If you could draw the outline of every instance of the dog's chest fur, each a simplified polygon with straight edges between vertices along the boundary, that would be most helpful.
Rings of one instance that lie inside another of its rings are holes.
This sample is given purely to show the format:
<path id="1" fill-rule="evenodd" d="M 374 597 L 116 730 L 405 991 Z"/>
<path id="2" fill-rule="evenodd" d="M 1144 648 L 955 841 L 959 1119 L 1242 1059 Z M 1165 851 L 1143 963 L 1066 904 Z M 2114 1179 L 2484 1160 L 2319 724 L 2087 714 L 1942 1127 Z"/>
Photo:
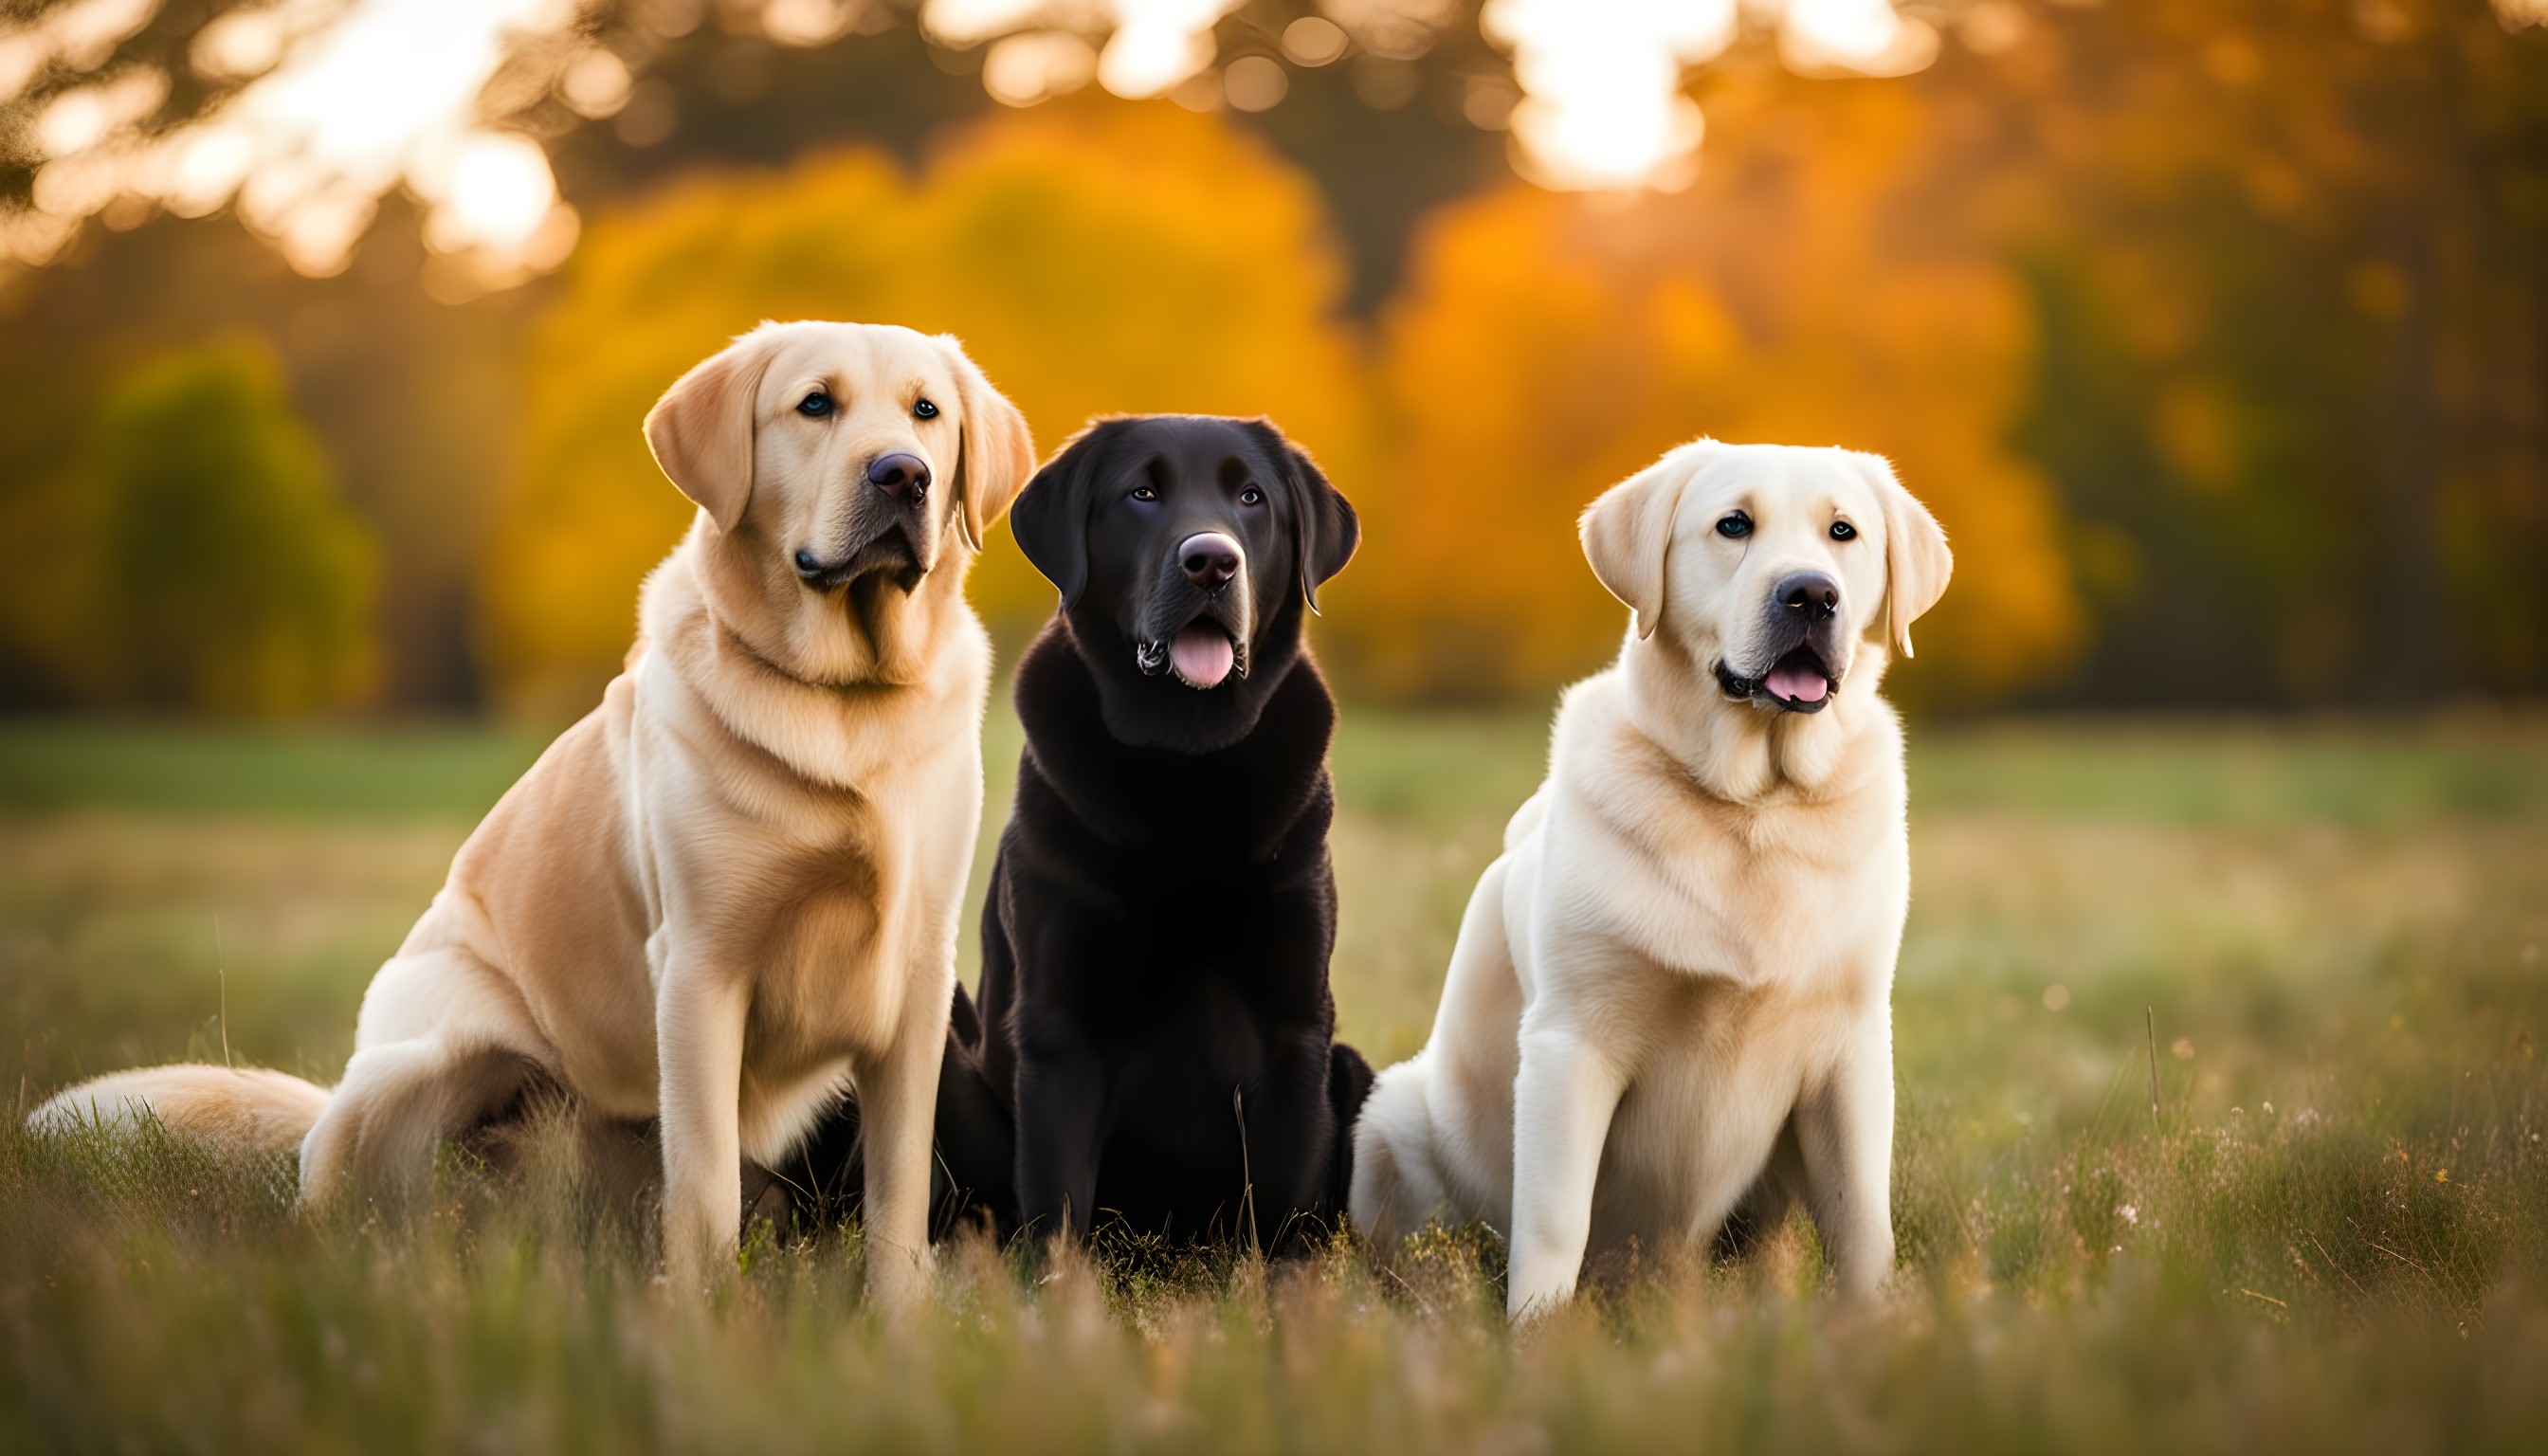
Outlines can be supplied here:
<path id="1" fill-rule="evenodd" d="M 1169 1027 L 1196 1029 L 1321 1023 L 1329 1013 L 1323 976 L 1280 973 L 1268 967 L 1324 967 L 1326 917 L 1302 918 L 1302 898 L 1332 902 L 1324 836 L 1332 813 L 1332 787 L 1323 764 L 1333 709 L 1314 672 L 1301 662 L 1270 701 L 1255 733 L 1228 749 L 1198 757 L 1125 746 L 1105 732 L 1088 669 L 1059 634 L 1046 634 L 1020 667 L 1018 702 L 1029 740 L 1014 823 L 1002 853 L 1009 873 L 1028 871 L 1057 891 L 1038 922 L 1092 939 L 1069 955 L 1036 959 L 1039 984 L 1022 988 L 1099 1044 L 1135 1045 Z M 1255 1058 L 1233 1030 L 1191 1048 Z"/>
<path id="2" fill-rule="evenodd" d="M 1325 1111 L 1333 1007 L 1325 972 L 1333 935 L 1334 891 L 1325 839 L 1333 808 L 1325 759 L 1334 705 L 1306 658 L 1293 658 L 1248 736 L 1220 752 L 1192 755 L 1125 745 L 1107 731 L 1090 668 L 1058 626 L 1040 638 L 1019 667 L 1016 699 L 1029 742 L 991 891 L 981 997 L 981 1075 L 1017 1119 L 1018 1157 L 1035 1158 L 1040 1097 L 1053 1099 L 1055 1082 L 1028 1091 L 1028 1068 L 1069 1066 L 1066 1097 L 1091 1096 L 1103 1105 L 1092 1166 L 1098 1207 L 1120 1212 L 1134 1227 L 1190 1235 L 1228 1225 L 1250 1178 L 1238 1119 L 1280 1135 L 1257 1148 L 1251 1173 L 1270 1222 L 1319 1198 L 1335 1130 Z M 1028 1219 L 1052 1215 L 1037 1207 L 1021 1176 Z"/>
<path id="3" fill-rule="evenodd" d="M 645 642 L 630 667 L 646 710 L 630 754 L 644 822 L 637 827 L 652 925 L 646 961 L 656 980 L 677 964 L 747 978 L 750 998 L 739 1091 L 743 1141 L 749 1155 L 774 1159 L 842 1086 L 850 1058 L 882 1051 L 913 997 L 942 997 L 944 985 L 911 985 L 910 957 L 922 883 L 958 883 L 971 815 L 978 811 L 979 767 L 965 738 L 917 730 L 948 718 L 946 697 L 983 694 L 988 651 L 978 628 L 949 634 L 948 660 L 925 687 L 818 688 L 783 676 L 720 628 L 678 554 L 649 585 Z"/>
<path id="4" fill-rule="evenodd" d="M 1801 1089 L 1826 1073 L 1871 1017 L 1883 1017 L 1909 886 L 1899 766 L 1837 797 L 1737 804 L 1710 795 L 1630 723 L 1617 687 L 1594 681 L 1570 698 L 1543 818 L 1515 849 L 1516 877 L 1536 890 L 1507 897 L 1515 969 L 1526 999 L 1589 1029 L 1632 1071 L 1608 1137 L 1595 1203 L 1595 1246 L 1680 1231 L 1686 1222 L 1710 1225 L 1766 1162 Z M 1567 946 L 1562 965 L 1539 948 Z M 1551 843 L 1567 847 L 1562 860 L 1544 853 Z"/>
<path id="5" fill-rule="evenodd" d="M 1534 869 L 1550 876 L 1557 916 L 1595 922 L 1582 927 L 1628 953 L 1620 962 L 1652 973 L 1732 983 L 1771 1003 L 1866 993 L 1864 976 L 1885 970 L 1907 897 L 1907 849 L 1899 769 L 1866 774 L 1857 788 L 1826 797 L 1778 796 L 1748 805 L 1713 796 L 1631 723 L 1616 684 L 1595 679 L 1570 698 L 1544 815 L 1565 822 L 1552 834 L 1568 847 L 1564 861 Z M 1878 757 L 1887 744 L 1877 740 L 1867 750 Z"/>

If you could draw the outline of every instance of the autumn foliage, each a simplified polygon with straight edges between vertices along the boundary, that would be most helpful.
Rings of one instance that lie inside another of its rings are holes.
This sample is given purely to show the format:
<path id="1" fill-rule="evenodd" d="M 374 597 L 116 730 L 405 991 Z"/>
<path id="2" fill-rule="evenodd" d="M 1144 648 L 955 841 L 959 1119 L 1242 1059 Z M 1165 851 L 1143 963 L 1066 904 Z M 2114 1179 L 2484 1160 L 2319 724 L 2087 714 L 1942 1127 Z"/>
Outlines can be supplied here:
<path id="1" fill-rule="evenodd" d="M 1536 690 L 1595 667 L 1614 651 L 1626 617 L 1576 555 L 1573 522 L 1592 497 L 1675 445 L 1703 434 L 1730 441 L 1848 446 L 1884 453 L 1945 523 L 1958 551 L 1955 588 L 1922 632 L 1921 690 L 1984 698 L 2061 666 L 2081 632 L 2048 484 L 2003 443 L 2022 399 L 2034 341 L 2021 281 L 1986 257 L 1906 249 L 1889 228 L 1890 179 L 1919 142 L 1925 117 L 1908 91 L 1866 87 L 1823 112 L 1754 119 L 1761 142 L 1717 153 L 1689 193 L 1620 205 L 1514 186 L 1440 214 L 1418 248 L 1412 292 L 1389 313 L 1381 373 L 1392 413 L 1393 473 L 1369 503 L 1375 570 L 1340 585 L 1334 629 L 1357 676 L 1393 695 L 1461 699 Z"/>
<path id="2" fill-rule="evenodd" d="M 486 660 L 513 702 L 556 711 L 588 698 L 626 648 L 637 581 L 685 526 L 689 507 L 651 468 L 635 425 L 665 383 L 761 318 L 841 317 L 956 332 L 1051 447 L 1095 414 L 1155 410 L 1269 414 L 1312 449 L 1365 512 L 1365 546 L 1320 625 L 1320 642 L 1351 690 L 1399 700 L 1484 699 L 1544 691 L 1607 658 L 1625 616 L 1582 565 L 1573 520 L 1594 494 L 1691 436 L 1850 445 L 1886 452 L 1947 522 L 1960 549 L 1956 591 L 1930 630 L 1935 682 L 1987 694 L 2059 663 L 2077 638 L 2077 617 L 2045 483 L 1999 444 L 2023 383 L 2031 339 L 2021 291 L 2004 269 L 1966 256 L 1904 262 L 1883 248 L 1881 175 L 1917 126 L 1905 103 L 1869 90 L 1818 164 L 1715 167 L 1695 193 L 1618 208 L 1515 186 L 1447 211 L 1421 236 L 1408 289 L 1368 339 L 1337 318 L 1344 274 L 1306 178 L 1218 121 L 1162 105 L 1055 107 L 999 119 L 950 142 L 915 179 L 872 152 L 821 156 L 782 172 L 697 178 L 595 224 L 531 346 L 523 465 L 483 576 Z M 993 618 L 1026 625 L 1049 610 L 1049 591 L 1001 535 L 975 577 L 975 600 Z"/>
<path id="3" fill-rule="evenodd" d="M 915 179 L 872 151 L 821 155 L 783 171 L 698 177 L 594 225 L 578 254 L 565 297 L 532 334 L 522 464 L 483 572 L 483 651 L 500 690 L 518 708 L 554 715 L 590 699 L 628 646 L 637 582 L 686 526 L 691 508 L 655 470 L 637 429 L 646 408 L 681 371 L 764 318 L 835 318 L 954 332 L 1023 410 L 1046 450 L 1097 413 L 1128 411 L 1271 413 L 1349 482 L 1369 471 L 1363 367 L 1350 330 L 1333 320 L 1344 278 L 1309 181 L 1220 123 L 1165 106 L 1042 109 L 957 137 Z M 992 618 L 1027 625 L 1050 610 L 1052 591 L 1025 562 L 1002 527 L 973 576 L 974 600 Z"/>

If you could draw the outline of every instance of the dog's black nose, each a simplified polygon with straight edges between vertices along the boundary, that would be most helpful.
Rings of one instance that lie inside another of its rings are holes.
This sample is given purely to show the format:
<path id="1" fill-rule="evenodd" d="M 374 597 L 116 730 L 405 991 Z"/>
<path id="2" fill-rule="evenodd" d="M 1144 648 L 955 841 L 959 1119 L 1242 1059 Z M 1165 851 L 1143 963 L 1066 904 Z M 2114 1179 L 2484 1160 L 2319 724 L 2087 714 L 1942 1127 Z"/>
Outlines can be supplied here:
<path id="1" fill-rule="evenodd" d="M 879 457 L 867 467 L 866 476 L 867 482 L 899 501 L 915 500 L 925 494 L 932 478 L 929 467 L 917 457 L 907 453 L 893 453 Z"/>
<path id="2" fill-rule="evenodd" d="M 1808 622 L 1826 620 L 1836 615 L 1840 598 L 1840 586 L 1834 579 L 1820 572 L 1798 572 L 1781 579 L 1774 588 L 1773 599 L 1780 609 Z"/>
<path id="3" fill-rule="evenodd" d="M 1207 592 L 1217 591 L 1237 574 L 1242 560 L 1238 545 L 1231 537 L 1219 532 L 1203 532 L 1190 537 L 1180 544 L 1177 555 L 1180 566 L 1193 583 Z"/>

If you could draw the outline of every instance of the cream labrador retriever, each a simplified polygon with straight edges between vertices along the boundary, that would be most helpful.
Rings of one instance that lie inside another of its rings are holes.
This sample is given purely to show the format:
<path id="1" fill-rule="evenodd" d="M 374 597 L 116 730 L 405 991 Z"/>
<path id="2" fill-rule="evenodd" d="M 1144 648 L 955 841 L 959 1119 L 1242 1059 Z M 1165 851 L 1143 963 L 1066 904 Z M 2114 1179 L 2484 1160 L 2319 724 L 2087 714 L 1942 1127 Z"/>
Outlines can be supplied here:
<path id="1" fill-rule="evenodd" d="M 1356 1127 L 1350 1213 L 1363 1232 L 1388 1244 L 1427 1218 L 1483 1219 L 1508 1237 L 1508 1310 L 1516 1317 L 1570 1298 L 1589 1251 L 1707 1243 L 1740 1205 L 1773 1219 L 1799 1190 L 1850 1298 L 1872 1291 L 1894 1260 L 1888 1204 L 1893 1105 L 1889 991 L 1909 892 L 1902 741 L 1896 717 L 1876 691 L 1891 649 L 1910 655 L 1909 626 L 1944 591 L 1953 564 L 1942 529 L 1878 457 L 1848 451 L 1698 442 L 1682 447 L 1598 499 L 1582 519 L 1583 547 L 1598 580 L 1633 610 L 1632 627 L 1615 665 L 1566 691 L 1554 725 L 1548 778 L 1509 822 L 1503 855 L 1484 872 L 1464 917 L 1429 1045 L 1380 1076 Z"/>
<path id="2" fill-rule="evenodd" d="M 885 325 L 768 323 L 684 375 L 646 417 L 645 434 L 665 474 L 700 507 L 687 537 L 645 583 L 637 640 L 598 708 L 558 739 L 462 846 L 445 886 L 364 996 L 354 1053 L 332 1093 L 276 1073 L 171 1066 L 113 1075 L 61 1093 L 32 1116 L 37 1127 L 147 1108 L 168 1126 L 242 1151 L 300 1146 L 303 1201 L 412 1184 L 428 1175 L 436 1144 L 546 1081 L 599 1117 L 659 1120 L 664 1165 L 663 1246 L 673 1278 L 688 1283 L 738 1239 L 742 1159 L 774 1164 L 846 1090 L 862 1101 L 870 1293 L 890 1305 L 913 1297 L 925 1262 L 934 1095 L 955 980 L 959 909 L 983 795 L 979 741 L 991 649 L 962 592 L 967 564 L 1034 468 L 1028 426 L 952 340 Z"/>

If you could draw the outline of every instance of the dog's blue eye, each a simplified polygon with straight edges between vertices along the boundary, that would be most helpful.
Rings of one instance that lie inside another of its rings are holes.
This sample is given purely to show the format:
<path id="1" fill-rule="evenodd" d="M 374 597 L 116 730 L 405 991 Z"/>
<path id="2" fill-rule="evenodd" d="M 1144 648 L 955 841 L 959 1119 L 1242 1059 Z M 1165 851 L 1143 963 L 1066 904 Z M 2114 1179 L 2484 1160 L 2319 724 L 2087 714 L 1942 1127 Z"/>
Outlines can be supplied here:
<path id="1" fill-rule="evenodd" d="M 822 417 L 832 412 L 834 407 L 831 397 L 823 392 L 817 391 L 805 397 L 796 408 L 798 412 L 809 417 Z"/>
<path id="2" fill-rule="evenodd" d="M 1251 486 L 1241 493 L 1240 498 L 1241 502 L 1248 505 L 1260 504 L 1264 500 L 1264 496 L 1261 490 Z"/>
<path id="3" fill-rule="evenodd" d="M 1728 538 L 1741 538 L 1749 535 L 1753 529 L 1753 522 L 1747 514 L 1738 511 L 1729 514 L 1718 521 L 1715 528 L 1719 534 Z"/>
<path id="4" fill-rule="evenodd" d="M 918 401 L 914 407 L 914 413 L 919 417 L 925 419 L 936 417 L 940 412 L 939 408 L 932 402 L 924 398 Z"/>
<path id="5" fill-rule="evenodd" d="M 1847 521 L 1838 521 L 1831 526 L 1829 534 L 1835 541 L 1845 541 L 1853 539 L 1858 535 L 1856 528 Z"/>

